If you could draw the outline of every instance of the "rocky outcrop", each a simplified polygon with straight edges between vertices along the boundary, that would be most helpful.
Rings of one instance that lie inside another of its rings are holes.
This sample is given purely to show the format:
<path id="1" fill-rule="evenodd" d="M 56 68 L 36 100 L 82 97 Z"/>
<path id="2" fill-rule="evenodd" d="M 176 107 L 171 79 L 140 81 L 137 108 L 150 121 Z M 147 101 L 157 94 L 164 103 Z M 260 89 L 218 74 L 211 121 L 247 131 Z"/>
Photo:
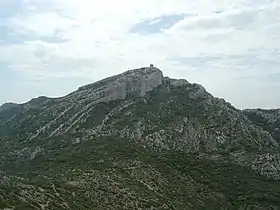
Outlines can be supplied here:
<path id="1" fill-rule="evenodd" d="M 275 122 L 280 121 L 280 109 L 273 109 L 269 110 L 261 109 L 246 109 L 242 111 L 244 114 L 249 116 L 250 115 L 254 115 L 259 116 L 259 117 L 264 119 L 265 120 L 269 123 L 277 123 Z"/>
<path id="2" fill-rule="evenodd" d="M 183 79 L 172 79 L 168 77 L 165 77 L 164 80 L 167 84 L 168 83 L 173 86 L 182 86 L 190 84 L 187 80 Z"/>
<path id="3" fill-rule="evenodd" d="M 160 70 L 154 67 L 146 67 L 148 68 L 143 68 L 131 70 L 127 71 L 122 74 L 102 80 L 96 83 L 91 84 L 80 88 L 74 93 L 69 95 L 68 98 L 73 100 L 81 100 L 83 101 L 88 100 L 92 100 L 98 103 L 102 102 L 106 102 L 120 99 L 124 99 L 129 96 L 143 97 L 147 92 L 151 91 L 163 83 L 163 78 L 164 80 L 163 74 Z"/>
<path id="4" fill-rule="evenodd" d="M 247 116 L 249 120 L 250 120 L 256 125 L 260 127 L 269 132 L 278 143 L 280 143 L 280 109 L 266 109 L 268 110 L 262 109 L 245 109 L 247 110 L 243 110 L 243 114 Z"/>
<path id="5" fill-rule="evenodd" d="M 265 176 L 270 177 L 277 180 L 280 180 L 280 154 L 271 154 L 267 153 L 267 154 L 260 155 L 256 157 L 252 165 L 252 169 L 255 170 L 260 171 L 261 174 Z"/>

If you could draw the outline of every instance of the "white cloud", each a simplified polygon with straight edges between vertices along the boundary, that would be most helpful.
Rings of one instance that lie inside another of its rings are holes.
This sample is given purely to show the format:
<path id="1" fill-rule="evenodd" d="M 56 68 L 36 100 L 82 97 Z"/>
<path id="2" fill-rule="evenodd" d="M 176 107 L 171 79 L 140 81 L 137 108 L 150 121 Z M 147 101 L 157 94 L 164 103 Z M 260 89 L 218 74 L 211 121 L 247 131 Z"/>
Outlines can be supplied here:
<path id="1" fill-rule="evenodd" d="M 56 36 L 59 31 L 64 32 L 65 32 L 70 29 L 69 28 L 73 26 L 75 22 L 70 20 L 67 18 L 63 17 L 56 13 L 52 12 L 47 12 L 49 13 L 36 13 L 24 14 L 16 16 L 12 18 L 11 19 L 9 23 L 10 27 L 13 27 L 16 32 L 20 35 L 31 35 L 35 34 L 39 36 Z"/>

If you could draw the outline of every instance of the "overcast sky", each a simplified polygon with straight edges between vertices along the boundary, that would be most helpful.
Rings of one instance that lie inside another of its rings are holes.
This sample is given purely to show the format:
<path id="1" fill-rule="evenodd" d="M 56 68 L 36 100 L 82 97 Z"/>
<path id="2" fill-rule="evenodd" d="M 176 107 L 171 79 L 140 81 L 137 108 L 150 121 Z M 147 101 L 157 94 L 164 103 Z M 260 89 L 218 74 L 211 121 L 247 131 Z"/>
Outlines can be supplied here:
<path id="1" fill-rule="evenodd" d="M 201 83 L 212 95 L 224 98 L 239 108 L 271 108 L 280 107 L 280 0 L 147 0 L 138 1 L 134 0 L 30 0 L 0 0 L 0 104 L 7 102 L 25 102 L 32 98 L 44 95 L 53 97 L 60 96 L 75 90 L 79 86 L 131 69 L 146 66 L 152 63 L 163 71 L 164 75 L 175 78 L 184 78 L 191 82 Z"/>

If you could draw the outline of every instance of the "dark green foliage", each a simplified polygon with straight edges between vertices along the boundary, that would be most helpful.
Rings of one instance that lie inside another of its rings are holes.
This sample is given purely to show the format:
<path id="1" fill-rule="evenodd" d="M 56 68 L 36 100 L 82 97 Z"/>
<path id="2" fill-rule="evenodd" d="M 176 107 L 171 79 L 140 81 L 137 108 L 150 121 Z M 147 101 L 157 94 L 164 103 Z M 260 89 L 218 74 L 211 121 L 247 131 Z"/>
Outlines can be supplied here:
<path id="1" fill-rule="evenodd" d="M 74 209 L 78 207 L 81 208 L 106 209 L 111 207 L 99 195 L 103 194 L 112 200 L 110 205 L 122 205 L 122 201 L 127 200 L 144 208 L 152 207 L 162 208 L 164 203 L 167 209 L 232 209 L 244 207 L 262 206 L 263 208 L 276 207 L 280 206 L 280 187 L 279 182 L 266 179 L 241 166 L 224 162 L 218 162 L 202 159 L 180 152 L 165 152 L 154 154 L 145 149 L 136 146 L 127 140 L 116 137 L 92 140 L 82 144 L 69 146 L 58 153 L 54 150 L 47 155 L 34 160 L 31 164 L 24 165 L 14 170 L 27 173 L 28 183 L 39 186 L 48 191 L 52 192 L 51 183 L 55 183 L 56 188 L 65 201 Z M 67 180 L 78 180 L 82 177 L 88 184 L 82 187 L 75 187 L 67 185 Z M 127 192 L 138 192 L 137 197 L 127 194 L 119 194 L 120 197 L 114 198 L 115 193 L 120 193 L 120 188 L 131 189 Z M 10 198 L 3 194 L 5 199 L 1 201 L 3 207 L 8 199 L 13 199 L 15 194 L 9 193 Z M 26 208 L 33 209 L 32 204 L 19 203 L 15 204 Z M 84 174 L 92 170 L 96 171 L 94 176 Z M 156 190 L 151 190 L 144 183 L 146 183 Z M 115 188 L 111 179 L 118 183 Z M 72 192 L 79 194 L 74 199 Z M 127 204 L 127 209 L 133 204 Z M 8 202 L 12 206 L 16 203 Z M 85 196 L 87 191 L 90 197 Z M 44 174 L 48 179 L 42 178 Z M 137 169 L 126 169 L 135 167 Z M 17 174 L 22 176 L 25 174 Z"/>
<path id="2" fill-rule="evenodd" d="M 239 165 L 229 158 L 231 153 L 238 152 L 253 154 L 270 151 L 266 144 L 261 145 L 263 150 L 259 152 L 258 132 L 246 124 L 245 117 L 229 104 L 214 98 L 197 85 L 191 84 L 181 87 L 175 87 L 165 83 L 149 93 L 143 98 L 129 96 L 124 100 L 120 100 L 95 104 L 87 98 L 82 98 L 83 102 L 52 100 L 44 97 L 32 100 L 30 108 L 19 111 L 13 119 L 6 121 L 13 113 L 6 113 L 0 116 L 1 157 L 0 168 L 5 174 L 0 173 L 0 208 L 10 207 L 16 209 L 39 209 L 48 202 L 46 209 L 67 209 L 67 205 L 72 209 L 178 209 L 186 210 L 205 209 L 280 209 L 280 186 L 279 182 L 260 175 L 249 168 Z M 147 144 L 144 138 L 162 130 L 167 133 L 166 139 L 161 142 L 167 149 Z M 129 138 L 122 133 L 130 134 L 135 130 L 139 129 L 138 122 L 144 126 L 141 140 Z M 187 151 L 183 149 L 189 146 L 185 134 L 197 139 L 196 151 Z M 80 88 L 79 91 L 89 91 L 114 79 L 110 78 L 98 83 Z M 186 133 L 173 131 L 183 125 Z M 30 158 L 37 148 L 43 149 L 35 156 Z M 218 137 L 224 138 L 222 142 L 215 143 Z M 38 129 L 47 128 L 35 136 Z M 209 158 L 216 154 L 219 158 Z M 94 133 L 104 131 L 103 135 Z"/>

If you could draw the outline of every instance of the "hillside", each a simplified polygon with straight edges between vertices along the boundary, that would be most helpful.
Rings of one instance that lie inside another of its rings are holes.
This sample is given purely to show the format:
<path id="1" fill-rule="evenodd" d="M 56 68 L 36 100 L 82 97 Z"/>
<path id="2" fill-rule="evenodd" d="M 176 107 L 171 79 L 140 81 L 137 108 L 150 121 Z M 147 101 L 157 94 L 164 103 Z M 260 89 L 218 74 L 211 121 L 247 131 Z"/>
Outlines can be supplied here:
<path id="1" fill-rule="evenodd" d="M 165 77 L 158 68 L 150 67 L 132 70 L 82 87 L 64 97 L 58 98 L 40 97 L 24 104 L 10 104 L 0 107 L 0 172 L 0 208 L 23 209 L 228 209 L 280 209 L 280 164 L 279 141 L 271 130 L 253 122 L 249 115 L 235 108 L 224 100 L 214 97 L 200 85 L 190 83 L 185 80 L 176 80 Z"/>
<path id="2" fill-rule="evenodd" d="M 244 115 L 246 115 L 252 122 L 258 126 L 262 127 L 265 130 L 271 133 L 274 139 L 278 141 L 279 144 L 280 142 L 280 109 L 272 109 L 268 110 L 262 109 L 248 109 L 243 111 Z"/>

